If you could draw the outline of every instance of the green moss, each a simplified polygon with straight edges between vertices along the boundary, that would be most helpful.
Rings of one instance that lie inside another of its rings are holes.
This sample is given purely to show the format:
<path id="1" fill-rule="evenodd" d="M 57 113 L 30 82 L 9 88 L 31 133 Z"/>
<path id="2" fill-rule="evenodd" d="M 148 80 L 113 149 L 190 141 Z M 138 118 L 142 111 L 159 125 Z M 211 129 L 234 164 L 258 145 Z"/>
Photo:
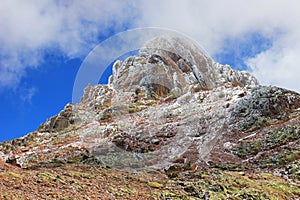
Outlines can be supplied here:
<path id="1" fill-rule="evenodd" d="M 274 147 L 285 144 L 291 141 L 293 141 L 300 138 L 300 125 L 298 124 L 294 124 L 296 125 L 288 126 L 274 130 L 272 133 L 268 134 L 265 140 L 266 145 L 270 147 Z"/>
<path id="2" fill-rule="evenodd" d="M 149 182 L 148 185 L 153 188 L 163 188 L 163 184 L 156 182 Z"/>
<path id="3" fill-rule="evenodd" d="M 76 171 L 69 171 L 68 174 L 69 175 L 73 177 L 79 178 L 82 179 L 80 178 L 87 179 L 91 179 L 92 177 L 90 174 L 82 172 Z"/>
<path id="4" fill-rule="evenodd" d="M 15 179 L 21 179 L 22 178 L 21 175 L 13 172 L 1 172 L 0 174 L 2 174 L 10 178 Z"/>
<path id="5" fill-rule="evenodd" d="M 231 149 L 231 152 L 236 155 L 244 159 L 251 155 L 255 155 L 256 154 L 262 150 L 262 141 L 257 141 L 253 143 L 246 141 L 242 141 L 244 142 L 241 142 L 240 146 Z"/>
<path id="6" fill-rule="evenodd" d="M 293 162 L 299 159 L 300 159 L 300 151 L 294 150 L 290 151 L 284 152 L 276 156 L 269 158 L 264 159 L 260 161 L 260 166 L 264 168 L 267 167 L 278 165 L 285 165 Z"/>
<path id="7" fill-rule="evenodd" d="M 234 172 L 226 172 L 216 169 L 212 169 L 214 170 L 209 170 L 205 173 L 201 174 L 198 177 L 201 179 L 181 179 L 181 181 L 175 181 L 178 185 L 182 187 L 186 193 L 186 196 L 190 199 L 236 199 L 240 200 L 243 199 L 294 199 L 300 196 L 300 188 L 296 185 L 285 181 L 271 174 L 266 173 L 262 173 L 256 172 L 253 174 Z"/>
<path id="8" fill-rule="evenodd" d="M 256 155 L 258 153 L 262 151 L 267 151 L 286 144 L 292 141 L 294 141 L 300 138 L 300 125 L 298 124 L 294 124 L 294 125 L 276 129 L 271 132 L 264 133 L 264 134 L 261 139 L 259 139 L 255 141 L 248 140 L 244 141 L 241 141 L 238 147 L 231 148 L 231 152 L 236 155 L 244 159 L 250 156 Z M 290 156 L 285 156 L 286 160 L 293 160 L 295 155 L 288 155 Z M 275 158 L 271 158 L 269 159 L 273 159 Z"/>
<path id="9" fill-rule="evenodd" d="M 130 105 L 128 108 L 128 112 L 130 113 L 134 113 L 138 112 L 142 110 L 142 107 L 140 106 L 134 105 Z"/>
<path id="10" fill-rule="evenodd" d="M 42 172 L 37 174 L 38 178 L 37 182 L 40 183 L 48 184 L 52 185 L 61 184 L 66 184 L 66 183 L 60 176 L 53 174 L 49 172 Z"/>

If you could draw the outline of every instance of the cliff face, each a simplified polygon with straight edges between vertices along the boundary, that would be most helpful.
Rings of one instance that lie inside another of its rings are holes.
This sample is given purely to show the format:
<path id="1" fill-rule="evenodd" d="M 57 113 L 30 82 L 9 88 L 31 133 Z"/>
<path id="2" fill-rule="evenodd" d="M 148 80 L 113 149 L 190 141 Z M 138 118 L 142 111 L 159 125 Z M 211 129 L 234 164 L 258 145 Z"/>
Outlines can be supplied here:
<path id="1" fill-rule="evenodd" d="M 0 155 L 5 162 L 27 169 L 49 168 L 81 163 L 90 166 L 101 166 L 133 172 L 157 170 L 166 174 L 169 178 L 180 177 L 190 181 L 192 174 L 200 174 L 205 171 L 212 177 L 212 170 L 222 170 L 215 173 L 224 173 L 238 171 L 245 173 L 255 171 L 257 175 L 265 172 L 272 173 L 290 180 L 297 184 L 299 180 L 300 94 L 277 87 L 259 85 L 256 79 L 248 73 L 234 70 L 229 66 L 216 63 L 200 48 L 183 38 L 163 36 L 152 39 L 142 47 L 138 56 L 129 57 L 124 61 L 117 61 L 113 67 L 113 72 L 108 85 L 87 86 L 81 102 L 75 105 L 69 104 L 58 114 L 40 126 L 38 130 L 23 137 L 0 145 Z M 211 192 L 208 185 L 198 191 L 182 183 L 188 195 L 200 198 Z M 225 196 L 231 195 L 227 190 L 222 190 Z M 282 192 L 282 199 L 290 196 Z M 295 192 L 289 195 L 299 195 L 300 191 Z"/>
<path id="2" fill-rule="evenodd" d="M 226 84 L 233 83 L 241 86 L 252 85 L 257 85 L 256 79 L 246 72 L 243 72 L 232 70 L 230 66 L 223 66 L 215 62 L 201 49 L 184 38 L 162 36 L 153 39 L 149 41 L 142 47 L 138 56 L 134 56 L 127 59 L 123 62 L 121 61 L 116 62 L 114 66 L 110 84 L 116 91 L 133 91 L 138 87 L 142 87 L 146 88 L 151 87 L 159 96 L 171 94 L 182 95 L 189 91 L 189 88 L 193 86 L 203 90 L 209 90 Z"/>

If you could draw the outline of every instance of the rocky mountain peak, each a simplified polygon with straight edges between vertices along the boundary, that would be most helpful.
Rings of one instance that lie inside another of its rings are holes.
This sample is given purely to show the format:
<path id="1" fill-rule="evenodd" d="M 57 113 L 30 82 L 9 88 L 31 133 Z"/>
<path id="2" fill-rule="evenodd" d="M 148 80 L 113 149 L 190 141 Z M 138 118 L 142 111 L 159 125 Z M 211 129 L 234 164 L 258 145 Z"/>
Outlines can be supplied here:
<path id="1" fill-rule="evenodd" d="M 139 52 L 139 56 L 133 56 L 128 58 L 124 61 L 117 61 L 113 67 L 113 74 L 110 80 L 110 83 L 114 89 L 121 90 L 126 92 L 133 91 L 138 87 L 142 87 L 148 90 L 152 89 L 158 96 L 165 96 L 172 95 L 179 96 L 191 90 L 191 88 L 196 88 L 199 90 L 209 90 L 222 85 L 228 84 L 244 86 L 248 85 L 253 86 L 258 84 L 257 80 L 254 77 L 247 73 L 234 70 L 228 65 L 224 66 L 215 62 L 198 46 L 186 38 L 166 36 L 160 36 L 146 42 Z"/>
<path id="2" fill-rule="evenodd" d="M 74 193 L 79 188 L 78 181 L 83 185 L 97 185 L 88 192 L 101 199 L 98 195 L 107 193 L 100 189 L 99 181 L 93 179 L 87 181 L 85 177 L 98 177 L 106 184 L 117 178 L 108 173 L 145 172 L 147 180 L 151 180 L 154 171 L 166 179 L 158 178 L 154 181 L 138 182 L 146 188 L 156 188 L 160 192 L 156 199 L 196 199 L 209 199 L 209 195 L 221 199 L 231 198 L 240 199 L 297 199 L 300 195 L 299 189 L 300 151 L 300 95 L 295 92 L 273 86 L 261 86 L 253 76 L 246 72 L 234 70 L 229 66 L 220 64 L 214 61 L 199 47 L 188 39 L 170 36 L 160 36 L 146 42 L 137 56 L 132 56 L 122 61 L 115 61 L 113 68 L 113 72 L 108 85 L 88 85 L 79 104 L 67 104 L 61 112 L 44 123 L 35 131 L 21 138 L 0 144 L 0 174 L 2 178 L 1 170 L 9 168 L 1 160 L 12 165 L 27 169 L 27 173 L 36 173 L 33 184 L 44 183 L 43 188 L 53 184 L 59 188 L 66 188 Z M 111 188 L 124 188 L 123 187 L 106 187 L 117 199 L 126 192 L 128 199 L 149 199 L 150 195 L 146 197 L 136 191 L 128 194 L 128 190 L 111 190 Z M 47 173 L 38 173 L 40 169 L 49 169 Z M 17 177 L 14 173 L 8 173 L 8 177 Z M 64 169 L 71 169 L 73 173 L 67 173 Z M 96 174 L 105 173 L 104 178 Z M 122 174 L 122 180 L 129 176 Z M 76 172 L 78 166 L 83 170 Z M 64 177 L 67 181 L 62 181 L 60 177 Z M 126 181 L 126 187 L 131 184 Z M 70 179 L 76 177 L 76 181 Z M 8 187 L 6 183 L 1 185 Z M 59 174 L 55 176 L 50 173 Z"/>

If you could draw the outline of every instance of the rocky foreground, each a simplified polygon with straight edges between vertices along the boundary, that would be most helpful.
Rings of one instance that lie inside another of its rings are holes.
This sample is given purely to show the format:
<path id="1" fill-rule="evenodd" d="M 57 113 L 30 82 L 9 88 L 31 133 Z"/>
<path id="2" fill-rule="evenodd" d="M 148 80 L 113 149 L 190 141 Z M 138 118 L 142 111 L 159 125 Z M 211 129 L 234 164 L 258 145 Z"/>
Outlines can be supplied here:
<path id="1" fill-rule="evenodd" d="M 182 38 L 162 36 L 148 42 L 142 47 L 138 56 L 129 57 L 124 61 L 118 61 L 114 64 L 113 72 L 108 85 L 88 86 L 79 104 L 69 104 L 58 114 L 41 125 L 38 130 L 20 138 L 0 144 L 0 190 L 2 199 L 300 199 L 300 94 L 274 86 L 261 86 L 253 76 L 246 72 L 236 71 L 227 65 L 222 65 L 213 61 L 198 47 L 186 39 Z"/>

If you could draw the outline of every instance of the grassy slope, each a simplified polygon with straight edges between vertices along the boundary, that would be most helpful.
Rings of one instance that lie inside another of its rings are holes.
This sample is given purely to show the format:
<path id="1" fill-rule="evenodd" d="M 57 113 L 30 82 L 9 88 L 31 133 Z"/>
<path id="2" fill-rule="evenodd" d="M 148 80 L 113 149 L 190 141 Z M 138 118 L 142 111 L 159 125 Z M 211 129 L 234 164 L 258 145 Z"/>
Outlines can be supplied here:
<path id="1" fill-rule="evenodd" d="M 289 182 L 283 179 L 267 173 L 255 173 L 233 172 L 216 169 L 209 169 L 201 171 L 186 171 L 176 178 L 168 178 L 163 174 L 159 172 L 145 173 L 131 173 L 89 165 L 77 164 L 71 164 L 53 168 L 43 168 L 32 170 L 21 169 L 1 162 L 0 167 L 0 198 L 3 199 L 200 199 L 204 198 L 215 199 L 295 199 L 300 197 L 300 189 L 299 185 Z"/>

